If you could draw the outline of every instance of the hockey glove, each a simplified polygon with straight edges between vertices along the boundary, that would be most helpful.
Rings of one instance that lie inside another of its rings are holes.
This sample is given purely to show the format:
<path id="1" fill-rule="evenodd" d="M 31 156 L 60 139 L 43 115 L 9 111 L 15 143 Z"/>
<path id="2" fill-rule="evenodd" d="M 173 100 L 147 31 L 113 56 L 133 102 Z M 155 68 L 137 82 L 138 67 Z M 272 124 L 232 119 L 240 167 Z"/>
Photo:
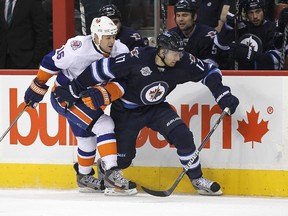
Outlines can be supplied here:
<path id="1" fill-rule="evenodd" d="M 95 86 L 93 87 L 88 89 L 88 90 L 81 92 L 80 96 L 82 99 L 82 100 L 86 106 L 93 110 L 95 110 L 104 105 L 109 105 L 111 102 L 111 96 L 110 94 L 104 87 L 100 86 Z"/>
<path id="2" fill-rule="evenodd" d="M 239 14 L 240 15 L 235 15 L 229 12 L 228 13 L 226 17 L 226 26 L 224 27 L 227 27 L 231 29 L 234 29 L 235 27 L 236 22 L 237 24 L 237 28 L 238 30 L 243 28 L 247 26 L 246 25 L 241 15 Z"/>
<path id="3" fill-rule="evenodd" d="M 31 84 L 28 88 L 25 93 L 24 99 L 26 104 L 30 103 L 29 104 L 29 106 L 33 108 L 36 108 L 39 102 L 42 101 L 45 94 L 48 90 L 49 87 L 45 84 L 40 84 L 36 76 L 36 78 L 31 82 Z"/>
<path id="4" fill-rule="evenodd" d="M 69 108 L 70 108 L 77 103 L 76 102 L 80 99 L 79 93 L 80 94 L 81 91 L 85 90 L 85 88 L 81 86 L 81 84 L 75 79 L 71 81 L 69 85 L 60 86 L 56 87 L 53 93 L 56 100 L 60 103 L 66 103 L 66 107 Z"/>
<path id="5" fill-rule="evenodd" d="M 255 58 L 257 54 L 256 50 L 255 52 L 253 48 L 247 45 L 239 43 L 233 43 L 231 44 L 230 45 L 230 50 L 228 52 L 233 56 L 231 57 L 237 60 L 248 61 L 253 61 Z"/>
<path id="6" fill-rule="evenodd" d="M 235 111 L 238 105 L 239 105 L 239 101 L 237 97 L 233 96 L 230 91 L 230 88 L 226 86 L 222 86 L 214 95 L 215 99 L 219 106 L 220 106 L 221 110 L 224 110 L 227 106 L 230 110 L 230 115 L 232 115 Z"/>

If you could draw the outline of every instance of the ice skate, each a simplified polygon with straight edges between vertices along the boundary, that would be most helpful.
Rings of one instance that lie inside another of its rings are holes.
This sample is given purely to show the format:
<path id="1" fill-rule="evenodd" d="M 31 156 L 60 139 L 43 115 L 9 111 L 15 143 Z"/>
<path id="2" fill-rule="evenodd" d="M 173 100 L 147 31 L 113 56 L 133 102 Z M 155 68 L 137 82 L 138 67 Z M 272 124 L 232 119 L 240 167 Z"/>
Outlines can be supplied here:
<path id="1" fill-rule="evenodd" d="M 104 185 L 104 181 L 102 179 L 102 181 L 96 178 L 92 175 L 87 175 L 77 174 L 77 184 L 79 188 L 79 192 L 86 193 L 103 193 L 104 189 L 105 189 Z"/>
<path id="2" fill-rule="evenodd" d="M 105 190 L 104 194 L 110 196 L 126 196 L 133 195 L 137 193 L 136 185 L 137 184 L 133 182 L 126 179 L 122 176 L 122 170 L 116 168 L 112 168 L 112 169 L 106 171 L 105 174 L 104 180 Z"/>
<path id="3" fill-rule="evenodd" d="M 92 169 L 90 173 L 86 175 L 79 173 L 79 164 L 77 163 L 75 163 L 73 167 L 76 172 L 76 181 L 79 188 L 79 192 L 88 193 L 99 193 L 104 192 L 105 187 L 104 186 L 104 181 L 103 179 L 101 180 L 98 179 L 93 176 L 95 173 L 94 169 Z"/>
<path id="4" fill-rule="evenodd" d="M 196 191 L 201 195 L 218 196 L 222 195 L 224 193 L 222 193 L 220 185 L 216 182 L 211 181 L 203 177 L 201 177 L 197 179 L 192 179 L 191 182 Z"/>

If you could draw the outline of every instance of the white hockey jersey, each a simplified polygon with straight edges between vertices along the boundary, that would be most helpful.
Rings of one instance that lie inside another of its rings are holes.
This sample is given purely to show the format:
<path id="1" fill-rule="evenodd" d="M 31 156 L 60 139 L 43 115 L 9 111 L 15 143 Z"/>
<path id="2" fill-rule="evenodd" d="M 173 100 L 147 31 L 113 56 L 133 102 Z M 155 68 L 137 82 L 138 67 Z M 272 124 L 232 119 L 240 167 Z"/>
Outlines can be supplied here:
<path id="1" fill-rule="evenodd" d="M 61 72 L 61 76 L 65 76 L 70 80 L 77 78 L 91 63 L 97 60 L 104 58 L 103 54 L 98 51 L 92 41 L 92 36 L 91 35 L 87 36 L 77 36 L 73 38 L 68 39 L 65 45 L 62 46 L 62 47 L 51 52 L 44 57 L 41 63 L 37 76 L 42 82 L 46 82 L 51 76 Z M 116 40 L 113 47 L 111 52 L 110 57 L 114 57 L 120 54 L 130 52 L 127 46 L 118 40 Z"/>

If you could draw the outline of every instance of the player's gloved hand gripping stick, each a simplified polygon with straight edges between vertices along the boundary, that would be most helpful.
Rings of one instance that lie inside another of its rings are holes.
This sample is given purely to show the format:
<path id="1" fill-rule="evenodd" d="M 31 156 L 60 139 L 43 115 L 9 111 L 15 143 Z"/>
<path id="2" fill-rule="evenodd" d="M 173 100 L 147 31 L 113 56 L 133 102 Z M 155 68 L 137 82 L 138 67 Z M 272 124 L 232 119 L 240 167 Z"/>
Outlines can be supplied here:
<path id="1" fill-rule="evenodd" d="M 226 107 L 221 114 L 212 128 L 196 151 L 193 153 L 192 157 L 188 162 L 183 168 L 183 170 L 174 183 L 168 190 L 162 191 L 158 191 L 149 189 L 145 187 L 141 186 L 144 191 L 149 194 L 155 196 L 166 197 L 172 194 L 172 193 L 176 187 L 182 179 L 190 167 L 198 156 L 199 156 L 200 152 L 207 142 L 218 126 L 222 120 L 226 115 L 230 115 L 230 109 L 227 107 Z"/>

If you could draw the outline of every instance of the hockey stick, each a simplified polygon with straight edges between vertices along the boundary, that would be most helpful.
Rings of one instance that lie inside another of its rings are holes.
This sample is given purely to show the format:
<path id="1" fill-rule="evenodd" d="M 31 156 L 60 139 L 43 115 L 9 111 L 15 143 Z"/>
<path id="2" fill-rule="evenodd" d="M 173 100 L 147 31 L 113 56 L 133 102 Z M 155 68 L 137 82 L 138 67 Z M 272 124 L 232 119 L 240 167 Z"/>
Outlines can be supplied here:
<path id="1" fill-rule="evenodd" d="M 79 5 L 80 3 L 80 13 L 81 23 L 82 33 L 83 35 L 87 35 L 86 26 L 85 10 L 84 5 L 82 1 L 83 0 L 80 0 Z"/>
<path id="2" fill-rule="evenodd" d="M 239 42 L 238 41 L 238 25 L 239 9 L 239 0 L 236 0 L 235 5 L 235 18 L 234 22 L 235 26 L 234 24 L 235 28 L 234 26 L 235 30 L 234 28 L 235 34 L 235 43 Z M 238 67 L 238 62 L 236 59 L 234 62 L 234 69 L 237 70 L 238 70 L 239 66 Z"/>
<path id="3" fill-rule="evenodd" d="M 29 106 L 31 102 L 32 101 L 28 102 L 16 117 L 15 119 L 11 124 L 0 138 L 0 142 L 2 141 L 7 134 L 15 124 L 22 115 L 24 112 Z"/>
<path id="4" fill-rule="evenodd" d="M 283 41 L 282 48 L 281 52 L 280 65 L 279 69 L 282 70 L 284 66 L 285 58 L 286 47 L 287 43 L 288 29 L 288 23 L 287 23 L 284 30 L 284 36 Z"/>
<path id="5" fill-rule="evenodd" d="M 162 32 L 165 32 L 167 29 L 167 3 L 166 1 L 168 0 L 162 0 L 161 3 L 161 7 L 162 23 Z"/>
<path id="6" fill-rule="evenodd" d="M 145 187 L 141 186 L 144 191 L 149 194 L 154 196 L 165 197 L 171 195 L 174 190 L 179 183 L 187 172 L 190 167 L 198 156 L 199 156 L 200 152 L 207 142 L 218 126 L 224 117 L 225 115 L 229 115 L 230 113 L 230 111 L 228 107 L 226 107 L 221 114 L 212 128 L 196 151 L 193 153 L 192 157 L 188 162 L 183 168 L 183 170 L 178 177 L 174 183 L 168 190 L 162 191 L 158 191 L 149 189 Z"/>

